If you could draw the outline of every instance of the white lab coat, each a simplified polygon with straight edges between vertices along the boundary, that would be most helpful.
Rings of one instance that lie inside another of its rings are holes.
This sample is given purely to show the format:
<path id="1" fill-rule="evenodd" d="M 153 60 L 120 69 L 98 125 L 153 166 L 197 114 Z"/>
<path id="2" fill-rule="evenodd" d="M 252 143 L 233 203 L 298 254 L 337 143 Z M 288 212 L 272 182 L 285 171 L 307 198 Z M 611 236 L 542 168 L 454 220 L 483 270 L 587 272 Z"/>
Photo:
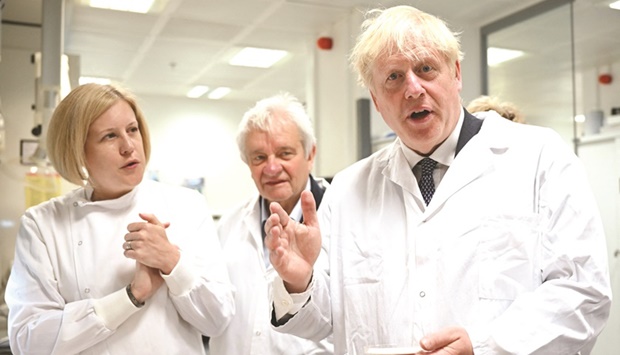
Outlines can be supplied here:
<path id="1" fill-rule="evenodd" d="M 494 113 L 488 113 L 480 131 L 459 153 L 445 175 L 428 207 L 424 208 L 419 189 L 406 161 L 399 141 L 337 174 L 319 210 L 324 249 L 328 256 L 330 277 L 316 266 L 310 302 L 278 330 L 309 338 L 320 339 L 333 331 L 336 354 L 362 354 L 366 346 L 376 344 L 416 345 L 422 336 L 447 326 L 463 326 L 469 332 L 476 354 L 588 354 L 609 315 L 611 295 L 604 233 L 582 164 L 558 135 L 549 129 L 513 123 Z"/>
<path id="2" fill-rule="evenodd" d="M 16 242 L 16 258 L 6 290 L 6 300 L 9 307 L 9 331 L 11 347 L 15 354 L 205 354 L 202 334 L 213 336 L 222 332 L 234 314 L 233 288 L 229 281 L 214 224 L 204 197 L 195 191 L 146 180 L 131 192 L 117 199 L 93 202 L 89 201 L 83 187 L 27 210 L 21 220 L 21 226 Z M 181 258 L 171 273 L 164 277 L 165 282 L 142 308 L 136 308 L 128 298 L 124 287 L 132 281 L 135 270 L 135 261 L 124 256 L 122 247 L 129 223 L 141 221 L 138 212 L 152 213 L 162 222 L 171 222 L 166 231 L 169 240 L 180 248 Z M 108 324 L 97 312 L 97 304 L 107 316 Z"/>
<path id="3" fill-rule="evenodd" d="M 264 251 L 261 232 L 261 220 L 259 196 L 255 195 L 242 205 L 226 213 L 218 223 L 218 233 L 227 263 L 231 281 L 236 287 L 235 297 L 236 313 L 229 326 L 222 335 L 210 339 L 209 348 L 210 355 L 306 355 L 333 354 L 333 345 L 325 339 L 317 342 L 274 331 L 270 323 L 269 290 L 268 286 L 277 274 L 271 265 L 266 269 L 264 258 Z M 315 179 L 320 186 L 325 187 L 329 184 L 322 179 Z"/>

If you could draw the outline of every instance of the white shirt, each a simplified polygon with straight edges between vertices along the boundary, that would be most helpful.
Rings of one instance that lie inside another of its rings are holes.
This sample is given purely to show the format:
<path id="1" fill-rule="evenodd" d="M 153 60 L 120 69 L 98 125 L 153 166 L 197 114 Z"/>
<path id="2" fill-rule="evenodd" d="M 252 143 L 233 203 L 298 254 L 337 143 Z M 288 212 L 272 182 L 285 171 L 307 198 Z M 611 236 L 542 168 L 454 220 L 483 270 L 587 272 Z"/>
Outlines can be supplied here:
<path id="1" fill-rule="evenodd" d="M 219 335 L 234 315 L 233 293 L 210 212 L 202 195 L 191 190 L 150 181 L 144 181 L 131 192 L 115 200 L 91 202 L 82 188 L 29 209 L 24 213 L 16 243 L 15 261 L 7 287 L 6 300 L 9 307 L 9 332 L 13 353 L 36 354 L 205 354 L 201 335 Z M 180 248 L 181 258 L 171 273 L 164 277 L 165 282 L 143 308 L 136 308 L 128 298 L 125 287 L 134 277 L 135 261 L 124 256 L 122 247 L 129 223 L 141 221 L 138 212 L 153 213 L 160 221 L 171 223 L 166 232 L 169 240 Z"/>
<path id="2" fill-rule="evenodd" d="M 333 354 L 333 346 L 327 339 L 315 342 L 291 335 L 279 333 L 272 329 L 270 322 L 271 316 L 269 304 L 269 285 L 277 274 L 271 265 L 266 267 L 264 261 L 265 257 L 261 232 L 261 213 L 258 194 L 222 216 L 218 224 L 218 231 L 231 279 L 236 288 L 235 298 L 236 306 L 236 314 L 227 329 L 220 336 L 212 337 L 209 342 L 209 351 L 211 355 L 280 355 Z M 329 186 L 324 179 L 316 179 L 320 186 Z"/>
<path id="3" fill-rule="evenodd" d="M 319 339 L 333 332 L 335 354 L 362 354 L 367 345 L 394 343 L 401 346 L 417 344 L 422 336 L 448 326 L 464 326 L 472 341 L 475 354 L 589 354 L 609 315 L 611 294 L 604 232 L 582 164 L 560 137 L 549 129 L 510 122 L 495 113 L 488 112 L 479 133 L 472 138 L 453 161 L 426 209 L 403 152 L 404 146 L 399 141 L 337 174 L 325 195 L 319 211 L 324 252 L 329 263 L 316 265 L 308 304 L 277 330 L 312 339 Z M 285 298 L 278 296 L 274 281 L 274 302 L 277 308 Z"/>

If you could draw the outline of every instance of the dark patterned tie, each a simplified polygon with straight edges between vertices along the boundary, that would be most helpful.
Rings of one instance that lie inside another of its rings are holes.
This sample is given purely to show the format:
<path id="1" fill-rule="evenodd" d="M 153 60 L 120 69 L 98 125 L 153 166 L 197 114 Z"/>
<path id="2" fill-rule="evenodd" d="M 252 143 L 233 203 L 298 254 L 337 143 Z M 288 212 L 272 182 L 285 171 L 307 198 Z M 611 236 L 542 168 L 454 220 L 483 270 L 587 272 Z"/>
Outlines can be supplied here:
<path id="1" fill-rule="evenodd" d="M 419 187 L 425 202 L 427 206 L 432 198 L 435 191 L 435 187 L 433 179 L 433 171 L 436 166 L 437 162 L 430 158 L 423 158 L 418 164 L 421 169 L 421 177 L 419 183 Z"/>

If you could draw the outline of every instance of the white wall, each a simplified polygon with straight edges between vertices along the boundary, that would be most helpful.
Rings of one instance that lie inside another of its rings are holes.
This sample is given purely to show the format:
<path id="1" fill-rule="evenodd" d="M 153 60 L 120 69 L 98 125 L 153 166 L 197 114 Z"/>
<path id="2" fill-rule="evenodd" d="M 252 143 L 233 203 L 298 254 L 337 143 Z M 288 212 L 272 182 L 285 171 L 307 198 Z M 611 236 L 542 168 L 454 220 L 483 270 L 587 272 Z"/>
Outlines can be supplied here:
<path id="1" fill-rule="evenodd" d="M 317 153 L 315 163 L 315 174 L 319 176 L 331 176 L 357 160 L 357 128 L 355 114 L 355 97 L 351 95 L 354 79 L 348 64 L 347 56 L 352 44 L 350 39 L 355 36 L 351 31 L 351 18 L 344 18 L 327 31 L 329 36 L 333 38 L 333 48 L 329 50 L 314 49 L 315 62 L 314 87 L 310 88 L 311 96 L 315 99 L 309 103 L 313 106 L 309 111 L 314 115 L 315 131 L 317 138 Z"/>
<path id="2" fill-rule="evenodd" d="M 610 116 L 612 107 L 620 107 L 620 62 L 611 63 L 611 64 L 585 70 L 580 73 L 578 77 L 579 84 L 577 87 L 577 114 L 582 114 L 586 115 L 594 110 L 602 110 L 606 120 Z M 609 84 L 603 84 L 599 83 L 598 78 L 600 74 L 608 74 L 612 75 L 612 82 Z"/>
<path id="3" fill-rule="evenodd" d="M 237 204 L 256 190 L 248 168 L 240 158 L 235 138 L 238 125 L 245 111 L 255 103 L 247 103 L 150 96 L 139 96 L 139 101 L 148 121 L 152 142 L 152 153 L 148 169 L 158 175 L 161 181 L 181 185 L 186 178 L 204 177 L 205 181 L 203 192 L 216 215 Z"/>

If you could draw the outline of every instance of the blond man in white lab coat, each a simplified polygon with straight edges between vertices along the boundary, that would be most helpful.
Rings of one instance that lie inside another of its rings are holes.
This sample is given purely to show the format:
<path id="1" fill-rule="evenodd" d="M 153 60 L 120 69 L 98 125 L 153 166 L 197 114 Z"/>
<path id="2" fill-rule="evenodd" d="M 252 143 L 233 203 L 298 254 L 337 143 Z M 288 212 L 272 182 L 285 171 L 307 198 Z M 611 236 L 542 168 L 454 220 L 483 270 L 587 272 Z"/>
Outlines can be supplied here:
<path id="1" fill-rule="evenodd" d="M 589 354 L 609 315 L 611 295 L 604 231 L 582 165 L 562 139 L 550 129 L 513 123 L 490 111 L 475 117 L 463 109 L 460 96 L 462 55 L 457 36 L 439 19 L 407 5 L 371 12 L 350 58 L 384 120 L 398 137 L 391 145 L 337 174 L 316 215 L 311 195 L 301 195 L 305 221 L 302 225 L 287 218 L 277 203 L 270 206 L 273 213 L 266 224 L 271 260 L 281 279 L 273 281 L 273 324 L 277 330 L 316 340 L 333 333 L 336 354 L 364 354 L 368 349 L 391 343 L 405 353 L 431 351 L 435 354 Z M 315 263 L 320 254 L 327 256 L 328 264 Z M 424 161 L 432 163 L 428 169 L 417 164 Z"/>

